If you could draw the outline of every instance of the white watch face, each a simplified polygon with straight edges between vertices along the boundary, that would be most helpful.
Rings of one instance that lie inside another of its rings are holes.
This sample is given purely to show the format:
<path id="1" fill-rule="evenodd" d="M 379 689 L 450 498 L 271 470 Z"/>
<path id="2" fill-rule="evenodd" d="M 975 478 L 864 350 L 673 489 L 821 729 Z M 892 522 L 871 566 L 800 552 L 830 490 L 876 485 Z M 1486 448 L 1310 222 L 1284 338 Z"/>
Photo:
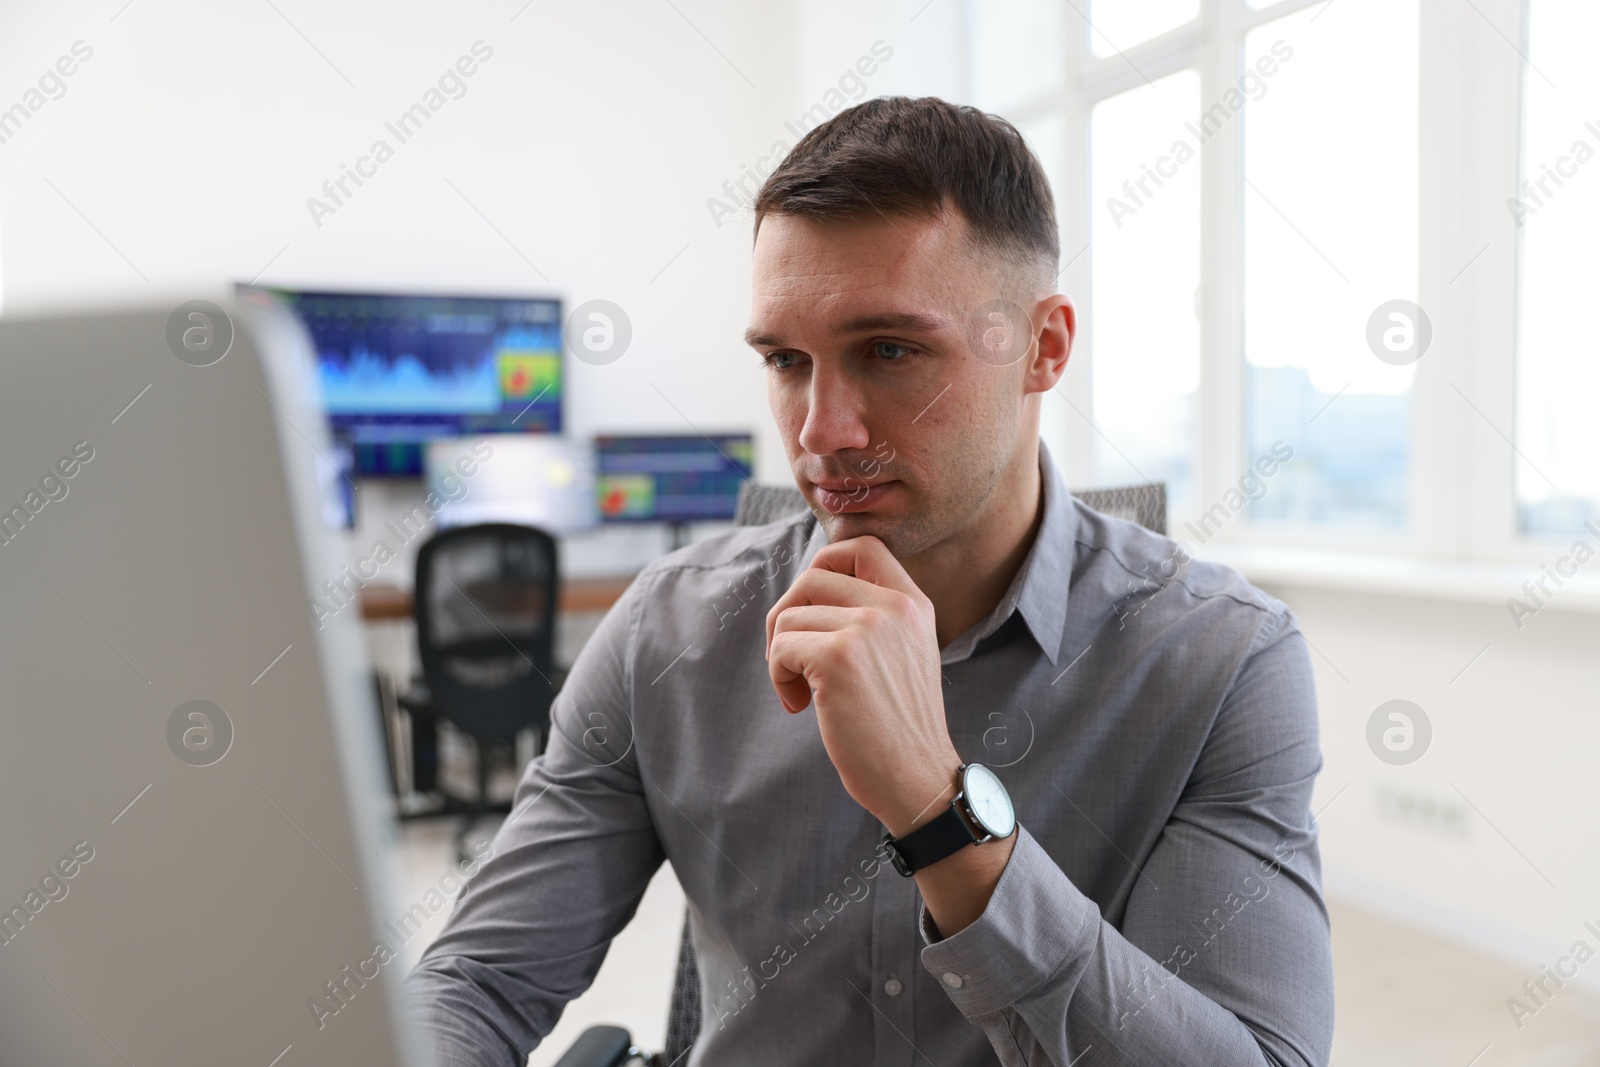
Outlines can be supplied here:
<path id="1" fill-rule="evenodd" d="M 984 830 L 998 839 L 1010 836 L 1015 826 L 1015 815 L 1012 803 L 1006 790 L 994 772 L 980 764 L 969 764 L 963 775 L 963 790 L 968 807 Z"/>

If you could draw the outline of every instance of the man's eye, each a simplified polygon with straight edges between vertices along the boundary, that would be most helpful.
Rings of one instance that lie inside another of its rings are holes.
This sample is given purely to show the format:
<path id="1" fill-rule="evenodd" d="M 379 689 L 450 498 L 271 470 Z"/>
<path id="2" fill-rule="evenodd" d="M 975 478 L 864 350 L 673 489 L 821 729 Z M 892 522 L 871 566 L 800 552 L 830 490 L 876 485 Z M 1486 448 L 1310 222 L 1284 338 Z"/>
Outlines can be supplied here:
<path id="1" fill-rule="evenodd" d="M 763 363 L 767 368 L 780 370 L 792 367 L 795 357 L 793 353 L 785 352 L 772 352 L 763 357 Z"/>
<path id="2" fill-rule="evenodd" d="M 903 361 L 905 357 L 912 354 L 914 350 L 907 346 L 889 342 L 882 341 L 871 344 L 871 353 L 883 362 L 894 362 Z"/>

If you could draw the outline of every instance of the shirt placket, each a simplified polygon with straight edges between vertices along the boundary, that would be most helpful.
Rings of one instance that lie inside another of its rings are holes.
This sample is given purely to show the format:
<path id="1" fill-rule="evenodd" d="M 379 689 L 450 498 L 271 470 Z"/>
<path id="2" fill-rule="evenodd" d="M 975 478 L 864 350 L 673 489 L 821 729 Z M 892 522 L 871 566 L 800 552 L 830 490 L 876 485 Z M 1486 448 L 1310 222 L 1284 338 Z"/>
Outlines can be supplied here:
<path id="1" fill-rule="evenodd" d="M 877 876 L 879 886 L 873 898 L 872 927 L 871 989 L 864 990 L 873 1004 L 874 1064 L 912 1067 L 916 1060 L 915 1004 L 916 970 L 919 965 L 917 923 L 920 905 L 915 879 L 900 876 L 890 865 L 883 864 Z"/>

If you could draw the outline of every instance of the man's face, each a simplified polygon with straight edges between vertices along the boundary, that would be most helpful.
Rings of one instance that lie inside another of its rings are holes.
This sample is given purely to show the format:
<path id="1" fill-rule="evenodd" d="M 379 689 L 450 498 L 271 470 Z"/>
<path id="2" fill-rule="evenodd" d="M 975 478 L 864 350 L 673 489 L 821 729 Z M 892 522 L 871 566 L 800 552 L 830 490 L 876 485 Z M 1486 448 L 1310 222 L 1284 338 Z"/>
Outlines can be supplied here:
<path id="1" fill-rule="evenodd" d="M 999 359 L 981 349 L 985 328 L 1013 329 L 1024 346 L 1032 339 L 1025 318 L 984 314 L 997 307 L 1032 308 L 1033 300 L 1001 289 L 996 256 L 972 249 L 958 213 L 927 219 L 898 217 L 844 222 L 819 222 L 781 214 L 763 218 L 755 245 L 752 323 L 746 339 L 767 361 L 769 400 L 797 484 L 833 542 L 871 533 L 905 561 L 979 523 L 996 488 L 1024 443 L 1026 348 Z"/>

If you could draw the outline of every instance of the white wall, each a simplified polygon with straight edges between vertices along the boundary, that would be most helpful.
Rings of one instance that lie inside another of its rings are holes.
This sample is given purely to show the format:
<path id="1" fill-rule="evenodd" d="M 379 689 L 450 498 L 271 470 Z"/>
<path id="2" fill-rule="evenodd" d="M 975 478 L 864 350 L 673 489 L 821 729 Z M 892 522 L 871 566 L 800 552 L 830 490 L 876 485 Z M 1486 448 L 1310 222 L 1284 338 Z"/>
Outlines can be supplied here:
<path id="1" fill-rule="evenodd" d="M 1583 923 L 1600 924 L 1600 864 L 1593 818 L 1600 809 L 1600 693 L 1596 693 L 1595 649 L 1600 646 L 1600 616 L 1588 606 L 1558 599 L 1518 630 L 1502 600 L 1470 601 L 1328 588 L 1306 581 L 1271 583 L 1267 590 L 1289 602 L 1313 646 L 1325 763 L 1317 791 L 1327 889 L 1405 921 L 1431 928 L 1512 959 L 1532 978 L 1580 939 L 1597 943 Z M 1407 766 L 1390 766 L 1374 756 L 1366 737 L 1368 719 L 1380 703 L 1408 699 L 1424 709 L 1434 733 L 1426 755 Z M 1600 973 L 1592 966 L 1580 969 L 1577 981 L 1600 989 Z"/>

